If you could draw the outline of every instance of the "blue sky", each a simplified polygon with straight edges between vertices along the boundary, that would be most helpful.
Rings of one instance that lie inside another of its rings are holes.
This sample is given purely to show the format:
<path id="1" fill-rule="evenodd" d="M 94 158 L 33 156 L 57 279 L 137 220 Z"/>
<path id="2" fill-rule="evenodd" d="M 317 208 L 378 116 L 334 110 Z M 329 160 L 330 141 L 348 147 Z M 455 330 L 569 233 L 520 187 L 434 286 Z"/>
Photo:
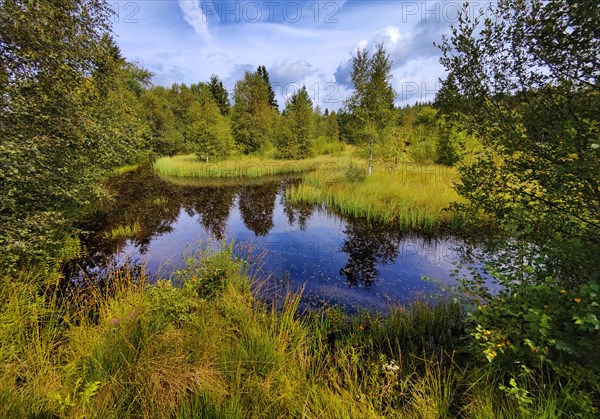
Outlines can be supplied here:
<path id="1" fill-rule="evenodd" d="M 280 104 L 284 103 L 284 97 L 304 83 L 315 101 L 323 108 L 338 109 L 350 92 L 349 77 L 351 58 L 357 47 L 372 49 L 382 41 L 394 62 L 392 83 L 398 95 L 397 103 L 413 103 L 418 100 L 432 100 L 439 85 L 438 79 L 445 76 L 443 68 L 438 62 L 439 52 L 433 45 L 434 41 L 440 42 L 442 34 L 448 33 L 461 2 L 443 1 L 305 1 L 269 0 L 261 1 L 141 0 L 111 2 L 116 11 L 114 26 L 117 41 L 125 57 L 154 72 L 153 83 L 168 86 L 175 82 L 188 84 L 207 80 L 214 72 L 224 81 L 228 90 L 232 90 L 236 81 L 242 77 L 245 70 L 255 70 L 259 64 L 267 67 Z"/>

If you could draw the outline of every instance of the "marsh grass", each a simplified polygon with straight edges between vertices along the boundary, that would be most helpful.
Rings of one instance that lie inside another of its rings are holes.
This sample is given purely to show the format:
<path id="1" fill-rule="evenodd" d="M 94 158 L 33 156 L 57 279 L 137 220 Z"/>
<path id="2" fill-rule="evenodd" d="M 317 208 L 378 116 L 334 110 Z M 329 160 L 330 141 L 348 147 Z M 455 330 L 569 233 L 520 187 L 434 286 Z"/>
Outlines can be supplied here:
<path id="1" fill-rule="evenodd" d="M 349 157 L 350 149 L 341 156 L 324 155 L 302 160 L 281 160 L 252 157 L 241 157 L 237 159 L 205 164 L 193 154 L 159 158 L 153 165 L 154 170 L 161 175 L 173 177 L 188 178 L 253 178 L 286 174 L 301 174 L 313 171 L 327 172 L 336 171 Z"/>
<path id="2" fill-rule="evenodd" d="M 126 173 L 135 171 L 139 169 L 139 164 L 131 164 L 133 165 L 128 165 L 117 167 L 119 168 L 114 169 L 113 173 L 116 175 L 121 175 Z"/>
<path id="3" fill-rule="evenodd" d="M 460 179 L 454 168 L 432 164 L 400 163 L 393 172 L 377 167 L 371 176 L 366 176 L 366 163 L 361 159 L 352 158 L 353 148 L 348 146 L 343 152 L 330 155 L 321 155 L 311 159 L 288 161 L 243 157 L 239 159 L 207 164 L 193 155 L 160 158 L 154 164 L 154 169 L 162 178 L 171 182 L 188 186 L 201 186 L 230 185 L 253 181 L 277 180 L 290 175 L 302 176 L 303 182 L 297 186 L 291 186 L 285 194 L 291 202 L 322 205 L 345 216 L 364 218 L 397 225 L 404 230 L 418 230 L 433 232 L 447 227 L 460 228 L 461 220 L 449 209 L 452 203 L 462 201 L 454 189 L 454 183 Z"/>
<path id="4" fill-rule="evenodd" d="M 292 174 L 284 174 L 268 175 L 257 177 L 222 177 L 218 178 L 202 177 L 181 177 L 158 174 L 159 178 L 171 184 L 187 187 L 228 187 L 243 186 L 262 185 L 274 182 L 280 182 L 291 178 L 298 179 L 302 175 Z"/>
<path id="5" fill-rule="evenodd" d="M 134 236 L 140 233 L 142 229 L 141 223 L 137 220 L 133 222 L 134 223 L 119 226 L 112 228 L 104 233 L 105 238 L 112 239 L 118 239 L 130 237 Z"/>
<path id="6" fill-rule="evenodd" d="M 454 169 L 438 165 L 401 164 L 394 172 L 375 170 L 371 176 L 359 176 L 361 170 L 366 171 L 363 163 L 355 161 L 344 170 L 328 173 L 312 173 L 305 176 L 302 183 L 289 189 L 286 196 L 293 202 L 302 202 L 323 205 L 344 215 L 354 217 L 361 217 L 386 223 L 398 225 L 403 230 L 420 230 L 432 232 L 448 226 L 457 227 L 458 220 L 449 208 L 453 202 L 460 202 L 461 199 L 452 186 L 458 179 L 458 175 Z"/>
<path id="7" fill-rule="evenodd" d="M 230 246 L 215 254 L 198 254 L 188 260 L 188 266 L 176 274 L 181 287 L 163 280 L 150 284 L 126 268 L 115 272 L 109 285 L 90 282 L 87 287 L 60 291 L 61 275 L 47 271 L 25 272 L 18 279 L 6 274 L 0 275 L 0 417 L 352 417 L 537 417 L 523 411 L 499 389 L 493 370 L 456 354 L 465 336 L 462 309 L 452 302 L 441 302 L 433 306 L 418 301 L 408 308 L 394 307 L 386 316 L 363 312 L 351 316 L 335 306 L 315 312 L 298 313 L 299 295 L 285 295 L 283 303 L 264 304 L 253 297 L 248 264 L 234 257 Z M 536 397 L 530 410 L 552 418 L 564 414 L 564 393 L 552 390 Z"/>

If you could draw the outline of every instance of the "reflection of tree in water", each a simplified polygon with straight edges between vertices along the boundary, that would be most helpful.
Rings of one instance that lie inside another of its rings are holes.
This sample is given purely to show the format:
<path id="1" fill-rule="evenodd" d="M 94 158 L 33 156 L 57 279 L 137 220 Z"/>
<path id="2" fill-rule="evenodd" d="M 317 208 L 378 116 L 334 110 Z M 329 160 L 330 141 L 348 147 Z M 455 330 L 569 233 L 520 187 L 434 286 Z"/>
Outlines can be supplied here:
<path id="1" fill-rule="evenodd" d="M 150 170 L 137 170 L 112 179 L 108 186 L 113 199 L 110 204 L 99 209 L 80 225 L 81 229 L 94 232 L 84 240 L 84 244 L 88 244 L 99 250 L 106 250 L 106 254 L 110 255 L 125 244 L 125 238 L 111 239 L 106 237 L 105 233 L 116 227 L 130 225 L 137 221 L 140 228 L 133 236 L 127 238 L 141 248 L 142 254 L 154 236 L 172 232 L 172 224 L 178 217 L 180 208 L 181 192 L 158 178 Z"/>
<path id="2" fill-rule="evenodd" d="M 210 231 L 216 240 L 223 240 L 227 222 L 237 189 L 233 187 L 205 187 L 203 188 L 195 188 L 187 193 L 187 199 L 184 200 L 183 204 L 190 215 L 196 212 L 202 216 L 202 224 L 206 230 Z"/>
<path id="3" fill-rule="evenodd" d="M 314 206 L 312 205 L 300 203 L 294 204 L 289 203 L 285 196 L 285 187 L 286 186 L 282 185 L 281 196 L 280 202 L 287 217 L 289 225 L 292 226 L 297 220 L 300 230 L 304 231 L 307 227 L 307 223 L 314 211 Z"/>
<path id="4" fill-rule="evenodd" d="M 348 255 L 348 261 L 345 267 L 340 270 L 340 274 L 346 276 L 349 286 L 356 286 L 362 283 L 368 288 L 379 276 L 375 265 L 393 263 L 398 255 L 398 248 L 400 241 L 400 235 L 397 228 L 370 222 L 364 219 L 349 219 L 345 230 L 346 238 L 341 250 Z"/>
<path id="5" fill-rule="evenodd" d="M 277 183 L 257 186 L 247 186 L 240 189 L 239 194 L 239 209 L 244 223 L 248 229 L 252 231 L 258 236 L 266 236 L 274 225 L 273 222 L 273 214 L 276 196 L 279 186 Z"/>
<path id="6" fill-rule="evenodd" d="M 86 219 L 81 221 L 77 227 L 88 234 L 82 235 L 82 243 L 90 252 L 86 258 L 72 262 L 73 266 L 66 268 L 67 272 L 72 269 L 77 270 L 81 269 L 84 273 L 99 276 L 92 273 L 105 268 L 111 256 L 123 248 L 128 240 L 135 245 L 139 246 L 141 254 L 146 252 L 150 242 L 155 236 L 172 232 L 172 225 L 179 215 L 180 208 L 181 192 L 179 188 L 174 188 L 154 175 L 151 170 L 143 169 L 121 175 L 112 179 L 106 186 L 113 197 L 110 202 L 102 205 Z M 130 237 L 112 237 L 107 233 L 118 227 L 129 226 L 135 223 L 139 227 Z"/>
<path id="7" fill-rule="evenodd" d="M 211 186 L 179 185 L 160 179 L 150 169 L 146 168 L 118 176 L 110 180 L 106 186 L 110 191 L 112 199 L 106 202 L 78 226 L 82 230 L 90 233 L 82 235 L 83 245 L 90 251 L 86 257 L 73 262 L 66 270 L 76 274 L 81 270 L 85 274 L 97 277 L 100 270 L 105 269 L 112 257 L 129 243 L 138 248 L 141 254 L 146 253 L 151 242 L 158 236 L 172 232 L 182 208 L 191 216 L 197 214 L 201 215 L 201 224 L 218 240 L 225 239 L 226 226 L 235 197 L 239 192 L 239 208 L 245 226 L 259 236 L 266 236 L 273 226 L 273 216 L 277 192 L 283 192 L 280 181 L 258 186 Z M 296 218 L 303 229 L 311 212 L 311 208 L 293 208 L 286 204 L 286 212 Z M 135 225 L 137 227 L 126 236 L 109 234 L 115 229 Z M 73 276 L 65 272 L 68 277 Z"/>

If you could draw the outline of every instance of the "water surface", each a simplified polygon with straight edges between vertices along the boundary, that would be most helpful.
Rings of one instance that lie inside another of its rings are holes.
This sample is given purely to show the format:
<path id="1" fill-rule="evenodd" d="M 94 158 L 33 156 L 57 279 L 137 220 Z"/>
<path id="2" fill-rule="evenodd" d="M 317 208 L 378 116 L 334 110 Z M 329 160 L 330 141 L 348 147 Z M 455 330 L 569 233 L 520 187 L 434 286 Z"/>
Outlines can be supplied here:
<path id="1" fill-rule="evenodd" d="M 453 263 L 459 259 L 462 242 L 452 236 L 434 237 L 418 234 L 402 234 L 397 227 L 370 222 L 364 219 L 349 219 L 316 206 L 290 204 L 285 198 L 285 187 L 299 179 L 274 178 L 241 182 L 222 181 L 220 185 L 210 185 L 205 181 L 178 180 L 174 182 L 160 178 L 147 169 L 121 175 L 110 184 L 116 197 L 83 226 L 91 232 L 85 243 L 91 256 L 82 263 L 83 272 L 98 273 L 109 263 L 120 265 L 126 262 L 141 265 L 155 277 L 167 277 L 185 264 L 185 259 L 200 247 L 218 250 L 223 242 L 234 242 L 236 253 L 260 264 L 260 275 L 294 290 L 304 289 L 302 304 L 319 306 L 325 303 L 384 310 L 392 303 L 405 303 L 415 299 L 437 296 L 441 293 L 440 284 L 453 285 L 450 274 L 455 268 Z M 115 227 L 135 224 L 139 227 L 127 237 L 111 238 L 109 231 Z M 423 276 L 435 278 L 435 282 L 422 280 Z"/>

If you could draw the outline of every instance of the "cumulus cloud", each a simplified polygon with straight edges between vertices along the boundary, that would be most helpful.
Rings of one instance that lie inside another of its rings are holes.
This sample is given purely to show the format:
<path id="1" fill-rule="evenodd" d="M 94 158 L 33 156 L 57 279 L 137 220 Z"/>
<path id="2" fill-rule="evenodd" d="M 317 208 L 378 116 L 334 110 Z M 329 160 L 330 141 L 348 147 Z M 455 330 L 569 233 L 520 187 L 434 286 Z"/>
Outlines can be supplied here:
<path id="1" fill-rule="evenodd" d="M 276 62 L 268 69 L 271 82 L 283 85 L 290 83 L 296 83 L 301 84 L 305 79 L 308 76 L 315 73 L 316 69 L 306 60 L 293 60 L 288 59 Z"/>
<path id="2" fill-rule="evenodd" d="M 183 13 L 184 20 L 191 26 L 193 27 L 196 33 L 206 40 L 210 39 L 210 34 L 208 28 L 207 19 L 202 8 L 201 0 L 178 0 L 179 7 Z"/>
<path id="3" fill-rule="evenodd" d="M 225 86 L 228 91 L 232 92 L 235 86 L 235 83 L 240 80 L 244 77 L 246 71 L 252 72 L 256 70 L 258 67 L 251 64 L 235 64 L 233 68 L 225 78 L 224 81 Z"/>
<path id="4" fill-rule="evenodd" d="M 348 88 L 352 88 L 353 84 L 351 79 L 352 63 L 352 59 L 349 59 L 338 66 L 334 73 L 334 77 L 336 82 L 340 85 Z"/>
<path id="5" fill-rule="evenodd" d="M 404 33 L 397 27 L 391 25 L 379 30 L 367 41 L 364 40 L 358 43 L 351 53 L 354 57 L 357 48 L 361 49 L 365 48 L 370 51 L 374 51 L 376 45 L 382 43 L 389 54 L 393 64 L 393 69 L 397 69 L 407 65 L 410 61 L 439 56 L 439 50 L 435 47 L 433 43 L 440 40 L 443 33 L 448 30 L 447 26 L 439 22 L 435 19 L 426 19 L 415 25 L 412 31 Z M 338 65 L 334 75 L 337 83 L 347 87 L 352 87 L 352 82 L 350 77 L 352 69 L 352 59 L 348 59 Z"/>

